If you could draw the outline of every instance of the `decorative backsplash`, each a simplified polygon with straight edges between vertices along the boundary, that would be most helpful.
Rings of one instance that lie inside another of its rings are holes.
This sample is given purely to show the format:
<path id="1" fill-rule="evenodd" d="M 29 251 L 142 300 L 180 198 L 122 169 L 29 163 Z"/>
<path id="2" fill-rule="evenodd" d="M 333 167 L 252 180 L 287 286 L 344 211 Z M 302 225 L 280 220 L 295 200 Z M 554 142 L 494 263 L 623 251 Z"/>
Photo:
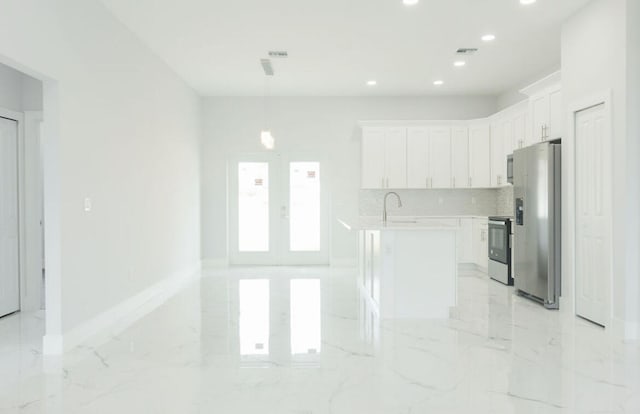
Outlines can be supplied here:
<path id="1" fill-rule="evenodd" d="M 511 187 L 506 187 L 502 189 L 448 189 L 438 190 L 434 189 L 416 190 L 394 190 L 401 196 L 403 208 L 398 208 L 395 198 L 388 198 L 388 210 L 390 215 L 402 216 L 447 216 L 470 215 L 486 216 L 495 215 L 513 215 L 512 200 L 513 191 Z M 364 216 L 373 216 L 381 214 L 384 196 L 389 190 L 360 190 L 359 197 L 359 215 Z"/>
<path id="2" fill-rule="evenodd" d="M 506 186 L 508 187 L 503 187 L 497 190 L 497 207 L 498 215 L 505 216 L 514 216 L 514 211 L 513 186 Z"/>

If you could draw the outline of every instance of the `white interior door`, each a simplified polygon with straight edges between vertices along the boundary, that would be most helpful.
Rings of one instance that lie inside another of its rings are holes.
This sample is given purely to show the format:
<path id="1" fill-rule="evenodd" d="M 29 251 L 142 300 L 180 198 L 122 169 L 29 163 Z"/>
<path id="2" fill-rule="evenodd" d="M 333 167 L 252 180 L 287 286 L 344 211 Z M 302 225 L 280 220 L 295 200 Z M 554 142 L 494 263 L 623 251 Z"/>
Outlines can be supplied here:
<path id="1" fill-rule="evenodd" d="M 19 246 L 18 187 L 18 125 L 16 121 L 3 118 L 0 118 L 0 317 L 18 311 L 20 307 L 19 270 Z"/>
<path id="2" fill-rule="evenodd" d="M 608 191 L 611 182 L 608 138 L 606 134 L 604 105 L 599 105 L 576 113 L 575 118 L 576 146 L 576 311 L 578 315 L 604 326 L 610 318 L 610 290 L 611 270 L 610 213 Z"/>
<path id="3" fill-rule="evenodd" d="M 270 153 L 243 156 L 230 162 L 229 171 L 230 199 L 229 208 L 229 245 L 230 263 L 235 264 L 268 265 L 328 264 L 328 207 L 324 164 L 317 157 L 285 155 Z"/>

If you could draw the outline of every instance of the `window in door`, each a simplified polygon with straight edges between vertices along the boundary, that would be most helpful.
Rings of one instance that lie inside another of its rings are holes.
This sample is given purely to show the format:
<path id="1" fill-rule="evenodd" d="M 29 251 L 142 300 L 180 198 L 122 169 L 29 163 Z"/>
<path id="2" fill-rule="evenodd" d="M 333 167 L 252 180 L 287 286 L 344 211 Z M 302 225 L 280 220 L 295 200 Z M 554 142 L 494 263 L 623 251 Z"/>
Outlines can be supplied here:
<path id="1" fill-rule="evenodd" d="M 269 162 L 239 162 L 238 167 L 238 223 L 239 227 L 238 236 L 238 248 L 240 252 L 269 252 Z"/>

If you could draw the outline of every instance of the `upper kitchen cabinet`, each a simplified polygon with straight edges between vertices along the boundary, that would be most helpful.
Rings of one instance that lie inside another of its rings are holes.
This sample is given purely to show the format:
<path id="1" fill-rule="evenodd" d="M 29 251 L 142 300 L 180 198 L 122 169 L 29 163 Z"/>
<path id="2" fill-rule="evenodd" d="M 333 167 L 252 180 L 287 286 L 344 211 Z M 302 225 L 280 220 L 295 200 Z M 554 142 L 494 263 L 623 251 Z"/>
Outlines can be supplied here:
<path id="1" fill-rule="evenodd" d="M 433 188 L 451 188 L 451 129 L 448 127 L 410 127 L 407 131 L 407 176 L 408 188 L 416 189 Z"/>
<path id="2" fill-rule="evenodd" d="M 469 157 L 469 142 L 468 127 L 453 127 L 451 131 L 451 149 L 452 171 L 452 188 L 467 188 L 470 186 Z"/>
<path id="3" fill-rule="evenodd" d="M 372 189 L 393 188 L 407 188 L 407 143 L 406 128 L 398 127 L 364 127 L 362 139 L 362 159 L 361 163 L 362 171 L 362 188 Z"/>
<path id="4" fill-rule="evenodd" d="M 410 127 L 407 131 L 407 178 L 408 188 L 415 189 L 420 189 L 429 188 L 429 127 Z"/>
<path id="5" fill-rule="evenodd" d="M 521 92 L 529 96 L 530 130 L 531 135 L 529 144 L 560 138 L 563 130 L 562 109 L 562 94 L 560 82 L 560 73 L 557 72 L 521 90 Z"/>
<path id="6" fill-rule="evenodd" d="M 469 131 L 469 167 L 470 173 L 469 186 L 475 188 L 487 188 L 491 186 L 491 165 L 490 126 L 488 123 L 470 125 Z"/>
<path id="7" fill-rule="evenodd" d="M 452 182 L 451 149 L 451 129 L 447 127 L 436 127 L 429 130 L 429 170 L 430 188 L 452 188 Z"/>

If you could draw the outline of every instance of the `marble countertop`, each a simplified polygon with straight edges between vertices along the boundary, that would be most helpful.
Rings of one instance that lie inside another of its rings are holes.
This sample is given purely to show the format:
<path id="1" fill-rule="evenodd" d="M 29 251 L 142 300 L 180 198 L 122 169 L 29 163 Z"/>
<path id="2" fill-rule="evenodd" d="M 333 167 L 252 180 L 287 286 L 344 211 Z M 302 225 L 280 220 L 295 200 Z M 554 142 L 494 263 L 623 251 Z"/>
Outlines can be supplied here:
<path id="1" fill-rule="evenodd" d="M 485 218 L 487 217 L 473 216 L 439 217 L 433 216 L 423 217 L 389 216 L 386 224 L 383 223 L 381 217 L 363 216 L 352 218 L 338 218 L 337 221 L 349 230 L 423 230 L 457 230 L 460 224 L 450 222 L 462 218 Z"/>

